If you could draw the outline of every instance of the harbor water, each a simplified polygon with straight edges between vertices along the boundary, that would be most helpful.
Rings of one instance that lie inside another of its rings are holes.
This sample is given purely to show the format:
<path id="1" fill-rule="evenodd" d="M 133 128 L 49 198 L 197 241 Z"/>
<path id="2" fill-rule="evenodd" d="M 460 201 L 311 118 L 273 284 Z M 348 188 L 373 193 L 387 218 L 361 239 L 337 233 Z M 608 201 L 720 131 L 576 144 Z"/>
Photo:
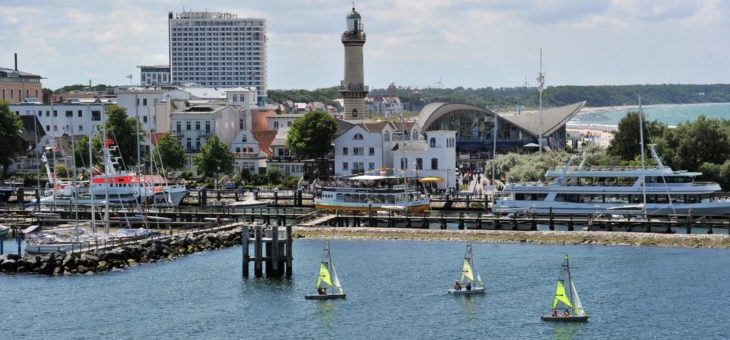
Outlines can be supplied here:
<path id="1" fill-rule="evenodd" d="M 474 244 L 476 264 L 487 287 L 487 295 L 470 297 L 447 295 L 447 290 L 459 276 L 463 260 L 464 242 L 452 242 L 332 240 L 331 246 L 334 262 L 348 297 L 339 301 L 307 301 L 303 295 L 314 293 L 324 240 L 299 239 L 294 242 L 294 277 L 290 279 L 241 279 L 241 247 L 199 253 L 172 261 L 144 265 L 102 275 L 54 277 L 26 275 L 1 275 L 0 336 L 7 339 L 26 338 L 70 338 L 87 339 L 110 338 L 368 338 L 532 338 L 572 339 L 585 338 L 730 338 L 725 319 L 730 299 L 727 281 L 730 276 L 730 250 L 580 245 L 570 246 L 511 244 Z M 565 254 L 570 254 L 572 274 L 583 303 L 592 318 L 586 324 L 555 324 L 540 321 L 540 315 L 548 311 L 562 259 Z"/>

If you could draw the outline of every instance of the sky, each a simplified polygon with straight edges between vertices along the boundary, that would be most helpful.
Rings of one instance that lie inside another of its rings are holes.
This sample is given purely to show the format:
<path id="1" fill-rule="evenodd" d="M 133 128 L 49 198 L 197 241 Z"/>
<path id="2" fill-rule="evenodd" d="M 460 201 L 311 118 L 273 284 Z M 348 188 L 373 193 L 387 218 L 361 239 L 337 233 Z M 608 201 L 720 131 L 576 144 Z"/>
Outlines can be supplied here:
<path id="1" fill-rule="evenodd" d="M 383 89 L 393 82 L 399 86 L 426 87 L 509 87 L 535 84 L 539 66 L 539 49 L 543 48 L 543 67 L 547 85 L 601 85 L 683 83 L 730 83 L 730 1 L 724 0 L 362 0 L 355 4 L 362 16 L 368 40 L 364 48 L 366 85 Z M 42 75 L 44 87 L 55 89 L 64 85 L 83 83 L 122 85 L 130 83 L 126 75 L 132 74 L 135 82 L 139 80 L 137 65 L 167 64 L 167 13 L 186 10 L 235 12 L 240 17 L 266 18 L 267 23 L 268 87 L 272 89 L 312 89 L 338 85 L 343 76 L 343 47 L 339 39 L 346 26 L 345 17 L 353 5 L 349 0 L 215 0 L 199 1 L 143 0 L 1 0 L 0 13 L 0 67 L 13 67 L 13 53 L 19 53 L 19 70 Z"/>

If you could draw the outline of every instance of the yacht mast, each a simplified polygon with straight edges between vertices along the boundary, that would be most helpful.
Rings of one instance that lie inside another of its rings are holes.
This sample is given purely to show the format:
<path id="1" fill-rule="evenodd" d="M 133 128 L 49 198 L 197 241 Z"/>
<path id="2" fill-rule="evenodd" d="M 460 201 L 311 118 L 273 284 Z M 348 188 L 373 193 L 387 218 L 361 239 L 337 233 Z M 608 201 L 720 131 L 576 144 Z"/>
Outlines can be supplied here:
<path id="1" fill-rule="evenodd" d="M 540 48 L 540 69 L 537 80 L 538 81 L 539 103 L 538 116 L 539 114 L 539 151 L 542 156 L 543 150 L 543 114 L 542 110 L 543 102 L 542 96 L 543 96 L 545 77 L 544 79 L 544 74 L 542 71 L 542 48 Z"/>
<path id="2" fill-rule="evenodd" d="M 93 172 L 92 141 L 92 134 L 90 134 L 89 137 L 89 178 L 89 193 L 91 205 L 91 228 L 96 238 L 95 210 L 94 198 L 93 187 Z"/>
<path id="3" fill-rule="evenodd" d="M 640 134 L 641 160 L 641 165 L 642 173 L 641 177 L 643 201 L 642 207 L 642 211 L 645 217 L 646 215 L 646 201 L 647 203 L 646 194 L 646 187 L 645 164 L 644 140 L 643 131 L 643 113 L 641 101 L 641 97 L 639 94 L 638 98 L 639 102 L 639 112 Z"/>

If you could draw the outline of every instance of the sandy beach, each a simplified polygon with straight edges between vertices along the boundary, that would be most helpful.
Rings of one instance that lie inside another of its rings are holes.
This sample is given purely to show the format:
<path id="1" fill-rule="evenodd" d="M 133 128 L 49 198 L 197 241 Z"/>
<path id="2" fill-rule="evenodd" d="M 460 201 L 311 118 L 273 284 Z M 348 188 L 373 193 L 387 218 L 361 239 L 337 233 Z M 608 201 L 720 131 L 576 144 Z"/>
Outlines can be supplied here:
<path id="1" fill-rule="evenodd" d="M 392 228 L 392 229 L 358 227 L 354 228 L 308 227 L 294 227 L 294 236 L 298 238 L 361 239 L 386 240 L 450 241 L 465 241 L 499 243 L 522 243 L 568 245 L 585 244 L 639 246 L 681 247 L 686 248 L 715 248 L 726 249 L 730 248 L 730 235 L 684 234 L 673 234 L 579 231 L 566 232 L 562 231 L 535 231 L 531 232 L 521 231 L 465 230 L 433 230 Z"/>

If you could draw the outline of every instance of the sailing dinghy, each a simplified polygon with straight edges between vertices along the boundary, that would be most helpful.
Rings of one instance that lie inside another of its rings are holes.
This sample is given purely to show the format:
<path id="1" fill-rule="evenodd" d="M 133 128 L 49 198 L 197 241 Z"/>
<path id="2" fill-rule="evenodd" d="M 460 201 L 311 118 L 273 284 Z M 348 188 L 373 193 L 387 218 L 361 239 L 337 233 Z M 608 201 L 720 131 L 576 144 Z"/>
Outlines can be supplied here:
<path id="1" fill-rule="evenodd" d="M 448 294 L 462 295 L 481 294 L 485 293 L 485 287 L 479 273 L 474 264 L 474 258 L 472 250 L 472 246 L 469 242 L 466 246 L 466 250 L 460 279 L 456 281 L 454 287 L 448 290 Z"/>
<path id="2" fill-rule="evenodd" d="M 317 294 L 305 295 L 305 299 L 310 300 L 319 300 L 344 299 L 346 295 L 343 289 L 331 258 L 330 252 L 329 241 L 327 241 L 325 245 L 316 287 L 317 289 Z"/>
<path id="3" fill-rule="evenodd" d="M 561 271 L 557 282 L 556 289 L 553 300 L 551 313 L 542 316 L 541 319 L 544 321 L 575 322 L 584 322 L 588 321 L 588 314 L 584 309 L 579 297 L 571 276 L 568 256 L 566 255 L 561 266 Z M 569 286 L 569 292 L 566 292 L 566 281 Z"/>

